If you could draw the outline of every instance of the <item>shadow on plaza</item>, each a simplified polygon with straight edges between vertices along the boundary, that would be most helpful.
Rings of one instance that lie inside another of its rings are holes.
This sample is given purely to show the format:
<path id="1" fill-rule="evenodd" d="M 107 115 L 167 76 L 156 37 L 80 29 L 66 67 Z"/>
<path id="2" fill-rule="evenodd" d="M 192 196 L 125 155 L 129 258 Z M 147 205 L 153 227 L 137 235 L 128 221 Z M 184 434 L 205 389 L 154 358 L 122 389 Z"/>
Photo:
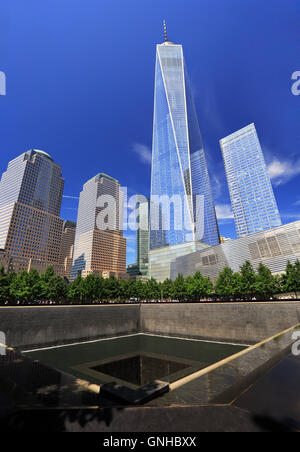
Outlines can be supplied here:
<path id="1" fill-rule="evenodd" d="M 32 360 L 17 350 L 10 348 L 5 355 L 0 357 L 0 431 L 4 432 L 19 431 L 68 431 L 70 425 L 75 424 L 79 429 L 84 427 L 91 422 L 95 422 L 109 426 L 113 420 L 114 412 L 124 408 L 113 408 L 113 401 L 101 399 L 99 393 L 94 393 L 82 387 L 72 375 L 66 374 L 39 362 Z"/>
<path id="2" fill-rule="evenodd" d="M 38 361 L 31 359 L 15 349 L 9 348 L 4 356 L 0 356 L 0 432 L 28 432 L 37 431 L 46 432 L 85 431 L 108 431 L 112 428 L 117 429 L 124 420 L 126 424 L 126 417 L 118 414 L 131 406 L 138 406 L 138 404 L 132 405 L 116 398 L 116 394 L 103 394 L 90 391 L 80 384 L 76 378 L 69 374 L 61 372 Z M 143 388 L 137 391 L 130 390 L 126 387 L 119 387 L 123 395 L 135 396 L 131 392 L 139 394 Z M 138 413 L 132 425 L 127 423 L 128 429 L 133 429 L 139 415 Z M 157 383 L 152 383 L 150 393 L 156 390 Z M 145 397 L 146 386 L 141 394 Z"/>
<path id="3" fill-rule="evenodd" d="M 209 406 L 193 407 L 199 410 L 198 414 L 190 407 L 183 408 L 182 414 L 167 415 L 165 411 L 175 411 L 178 407 L 161 408 L 159 412 L 153 413 L 151 409 L 143 407 L 133 410 L 123 407 L 114 408 L 88 409 L 42 410 L 25 411 L 12 415 L 8 418 L 2 419 L 0 431 L 9 433 L 16 432 L 142 432 L 228 432 L 269 432 L 273 433 L 290 432 L 298 432 L 297 428 L 291 426 L 292 420 L 286 419 L 281 422 L 266 416 L 257 416 L 250 413 L 244 412 L 242 417 L 234 408 L 228 420 L 227 412 L 223 409 L 231 407 Z M 172 426 L 168 424 L 172 418 Z M 124 409 L 124 413 L 119 413 Z"/>
<path id="4" fill-rule="evenodd" d="M 272 432 L 282 433 L 291 432 L 297 432 L 299 427 L 295 426 L 293 427 L 294 423 L 294 419 L 284 419 L 281 421 L 279 421 L 268 416 L 257 415 L 253 415 L 252 419 L 255 424 L 260 427 L 263 431 Z"/>
<path id="5" fill-rule="evenodd" d="M 119 411 L 124 409 L 124 407 L 113 408 L 107 407 L 108 408 L 92 409 L 85 408 L 81 409 L 43 409 L 23 410 L 1 419 L 1 424 L 0 431 L 9 433 L 12 432 L 68 432 L 84 430 L 87 431 L 91 430 L 96 431 L 108 430 L 114 419 L 114 412 Z"/>

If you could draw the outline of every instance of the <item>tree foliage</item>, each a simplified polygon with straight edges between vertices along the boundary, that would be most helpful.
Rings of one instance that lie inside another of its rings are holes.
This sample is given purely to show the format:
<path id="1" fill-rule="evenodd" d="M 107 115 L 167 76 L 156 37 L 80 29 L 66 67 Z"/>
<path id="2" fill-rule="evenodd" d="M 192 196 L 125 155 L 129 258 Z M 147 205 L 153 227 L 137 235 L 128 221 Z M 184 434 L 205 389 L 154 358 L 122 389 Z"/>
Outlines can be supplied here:
<path id="1" fill-rule="evenodd" d="M 111 301 L 123 302 L 131 299 L 146 300 L 167 300 L 171 299 L 180 301 L 195 302 L 208 299 L 224 301 L 237 300 L 271 300 L 276 293 L 291 292 L 297 297 L 300 292 L 300 261 L 294 263 L 288 262 L 285 273 L 281 275 L 272 275 L 270 269 L 261 263 L 255 271 L 250 262 L 245 262 L 238 273 L 229 268 L 225 268 L 220 272 L 215 284 L 207 277 L 198 272 L 185 278 L 180 274 L 174 281 L 167 279 L 160 284 L 153 278 L 144 282 L 127 279 L 119 280 L 112 276 L 108 280 L 91 273 L 85 278 L 78 276 L 73 282 L 69 283 L 55 273 L 51 266 L 41 275 L 33 268 L 29 273 L 24 271 L 17 275 L 13 273 L 5 273 L 4 268 L 0 268 L 0 304 L 17 303 L 42 303 L 46 302 L 65 303 L 89 303 Z"/>
<path id="2" fill-rule="evenodd" d="M 223 299 L 230 298 L 234 299 L 239 296 L 240 292 L 240 278 L 233 272 L 231 268 L 225 268 L 219 275 L 215 285 L 215 291 L 217 295 Z"/>
<path id="3" fill-rule="evenodd" d="M 283 283 L 283 290 L 286 292 L 291 292 L 295 293 L 296 297 L 300 291 L 300 263 L 298 259 L 294 265 L 290 263 L 289 261 L 287 265 L 286 272 L 282 277 Z"/>

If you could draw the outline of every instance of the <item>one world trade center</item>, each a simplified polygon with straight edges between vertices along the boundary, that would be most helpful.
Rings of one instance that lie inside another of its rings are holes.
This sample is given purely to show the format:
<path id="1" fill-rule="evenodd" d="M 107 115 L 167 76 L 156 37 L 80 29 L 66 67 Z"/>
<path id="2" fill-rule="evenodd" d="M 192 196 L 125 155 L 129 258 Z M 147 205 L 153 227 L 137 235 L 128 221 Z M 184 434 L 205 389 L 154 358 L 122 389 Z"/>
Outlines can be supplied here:
<path id="1" fill-rule="evenodd" d="M 153 220 L 154 212 L 159 212 L 159 221 L 154 221 L 150 221 L 150 257 L 152 251 L 187 243 L 200 243 L 208 245 L 216 245 L 220 243 L 219 233 L 212 190 L 200 131 L 193 98 L 184 60 L 182 45 L 176 45 L 168 40 L 165 26 L 165 42 L 157 45 L 155 79 L 154 112 L 151 186 L 151 216 Z M 158 201 L 159 199 L 182 200 L 181 206 L 173 202 L 168 204 Z M 166 217 L 169 221 L 168 227 L 164 227 Z M 183 223 L 179 217 L 185 218 Z"/>

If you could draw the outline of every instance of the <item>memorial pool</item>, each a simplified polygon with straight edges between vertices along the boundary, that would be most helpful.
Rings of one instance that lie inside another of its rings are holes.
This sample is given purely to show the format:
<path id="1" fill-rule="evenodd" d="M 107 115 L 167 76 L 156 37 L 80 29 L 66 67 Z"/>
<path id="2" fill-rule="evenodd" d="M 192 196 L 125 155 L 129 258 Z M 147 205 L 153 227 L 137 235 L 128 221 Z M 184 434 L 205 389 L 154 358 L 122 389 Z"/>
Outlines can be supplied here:
<path id="1" fill-rule="evenodd" d="M 240 345 L 163 337 L 143 334 L 137 334 L 130 336 L 106 339 L 102 339 L 97 341 L 66 345 L 43 349 L 27 351 L 26 355 L 33 359 L 79 378 L 87 380 L 92 383 L 102 385 L 112 382 L 134 389 L 141 387 L 157 380 L 171 383 L 243 350 L 246 346 Z"/>

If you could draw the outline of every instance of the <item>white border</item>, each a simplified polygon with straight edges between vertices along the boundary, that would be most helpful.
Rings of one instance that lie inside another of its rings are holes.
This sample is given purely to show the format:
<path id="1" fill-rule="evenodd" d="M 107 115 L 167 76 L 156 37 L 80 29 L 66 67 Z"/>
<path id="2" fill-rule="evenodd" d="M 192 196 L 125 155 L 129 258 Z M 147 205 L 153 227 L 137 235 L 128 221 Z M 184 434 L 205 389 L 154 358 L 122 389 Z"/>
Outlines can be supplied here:
<path id="1" fill-rule="evenodd" d="M 170 336 L 157 335 L 153 334 L 141 333 L 137 333 L 129 335 L 122 336 L 118 336 L 109 338 L 105 338 L 88 341 L 79 342 L 59 345 L 55 346 L 48 347 L 22 351 L 22 353 L 28 353 L 49 350 L 59 348 L 68 347 L 85 344 L 105 341 L 118 339 L 131 337 L 138 336 L 142 336 L 157 337 L 171 339 L 190 341 L 209 343 L 224 345 L 241 346 L 246 348 L 252 346 L 247 344 L 231 343 L 225 342 L 213 341 L 198 339 L 186 338 Z"/>

